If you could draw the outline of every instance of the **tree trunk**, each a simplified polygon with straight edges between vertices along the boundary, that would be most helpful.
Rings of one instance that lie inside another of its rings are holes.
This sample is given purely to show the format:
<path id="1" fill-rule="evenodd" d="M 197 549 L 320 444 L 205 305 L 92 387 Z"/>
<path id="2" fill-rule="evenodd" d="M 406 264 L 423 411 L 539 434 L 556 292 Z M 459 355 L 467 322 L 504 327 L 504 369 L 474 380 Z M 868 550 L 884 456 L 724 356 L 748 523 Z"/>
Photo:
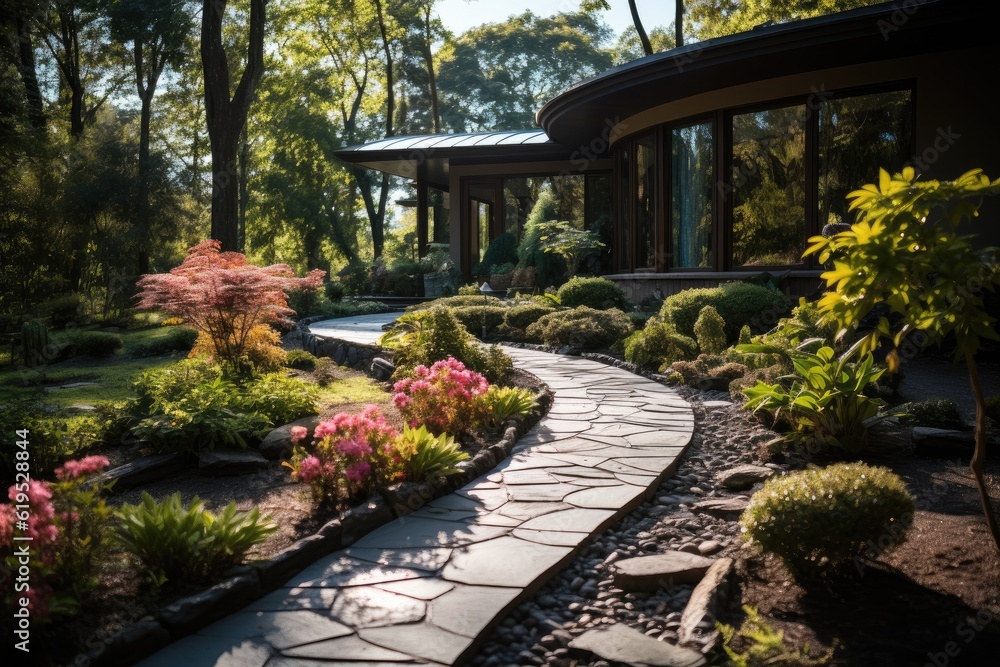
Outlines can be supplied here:
<path id="1" fill-rule="evenodd" d="M 1000 550 L 1000 526 L 997 521 L 988 488 L 984 480 L 983 471 L 986 455 L 986 405 L 974 357 L 971 351 L 966 351 L 965 359 L 976 404 L 975 448 L 970 467 L 976 480 L 988 528 L 999 552 Z"/>
<path id="2" fill-rule="evenodd" d="M 394 135 L 393 125 L 395 110 L 394 83 L 394 63 L 382 6 L 381 0 L 375 0 L 378 24 L 386 63 L 386 79 L 387 101 L 386 126 L 386 137 L 390 137 Z"/>
<path id="3" fill-rule="evenodd" d="M 245 126 L 249 109 L 264 68 L 263 52 L 266 0 L 251 0 L 247 63 L 235 92 L 230 99 L 230 83 L 228 63 L 222 40 L 222 26 L 227 0 L 203 0 L 201 47 L 204 81 L 206 117 L 211 147 L 213 184 L 212 193 L 211 237 L 220 241 L 224 251 L 237 251 L 240 246 L 239 223 L 239 169 L 237 161 L 240 135 Z"/>
<path id="4" fill-rule="evenodd" d="M 645 55 L 647 56 L 653 54 L 652 46 L 640 19 L 635 0 L 628 0 L 629 7 L 635 28 L 637 32 Z"/>
<path id="5" fill-rule="evenodd" d="M 244 252 L 246 232 L 246 213 L 248 208 L 249 192 L 248 188 L 250 151 L 246 123 L 240 133 L 239 148 L 239 212 L 238 225 L 237 248 L 239 252 Z"/>
<path id="6" fill-rule="evenodd" d="M 682 47 L 684 42 L 683 31 L 683 23 L 684 5 L 683 0 L 676 0 L 675 9 L 676 9 L 675 16 L 675 47 Z"/>
<path id="7" fill-rule="evenodd" d="M 424 56 L 426 61 L 428 73 L 429 92 L 431 104 L 432 126 L 433 133 L 437 134 L 441 132 L 441 127 L 435 70 L 433 61 L 430 7 L 429 4 L 424 7 L 425 29 L 425 49 Z"/>
<path id="8" fill-rule="evenodd" d="M 15 19 L 18 45 L 19 65 L 18 69 L 25 89 L 29 113 L 29 120 L 33 128 L 44 133 L 46 129 L 46 120 L 44 112 L 43 101 L 38 82 L 36 65 L 31 35 L 30 21 L 27 17 L 20 16 Z"/>

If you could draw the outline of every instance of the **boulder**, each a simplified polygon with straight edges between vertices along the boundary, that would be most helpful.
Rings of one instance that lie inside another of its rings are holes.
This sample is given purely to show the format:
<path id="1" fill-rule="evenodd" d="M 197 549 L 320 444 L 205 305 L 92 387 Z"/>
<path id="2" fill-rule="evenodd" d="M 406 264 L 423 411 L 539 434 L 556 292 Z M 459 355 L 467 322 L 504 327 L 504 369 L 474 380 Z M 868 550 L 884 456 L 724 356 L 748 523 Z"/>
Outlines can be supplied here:
<path id="1" fill-rule="evenodd" d="M 915 452 L 919 455 L 934 458 L 969 458 L 973 453 L 975 445 L 975 437 L 973 432 L 925 427 L 913 427 L 911 437 L 915 447 Z"/>
<path id="2" fill-rule="evenodd" d="M 749 489 L 756 484 L 766 480 L 775 474 L 775 471 L 769 468 L 763 466 L 749 465 L 742 465 L 720 472 L 717 476 L 718 481 L 727 488 L 733 490 L 744 490 Z"/>
<path id="3" fill-rule="evenodd" d="M 718 631 L 713 629 L 703 634 L 699 632 L 699 626 L 705 627 L 704 621 L 709 621 L 713 628 L 719 612 L 724 609 L 729 597 L 732 582 L 733 560 L 728 558 L 719 558 L 710 567 L 703 578 L 694 589 L 682 615 L 678 632 L 680 645 L 713 646 L 718 640 Z"/>
<path id="4" fill-rule="evenodd" d="M 699 667 L 706 664 L 705 658 L 698 652 L 690 649 L 682 648 L 649 637 L 637 630 L 622 624 L 612 624 L 587 631 L 569 643 L 569 648 L 589 652 L 611 662 L 633 665 L 646 665 L 660 667 Z"/>
<path id="5" fill-rule="evenodd" d="M 248 450 L 233 450 L 224 449 L 203 452 L 199 456 L 199 470 L 204 474 L 215 476 L 238 475 L 253 473 L 268 467 L 269 463 L 259 452 Z"/>
<path id="6" fill-rule="evenodd" d="M 661 554 L 626 559 L 615 562 L 611 568 L 615 586 L 629 592 L 640 591 L 654 591 L 668 584 L 690 584 L 699 582 L 714 561 L 697 554 L 697 547 L 693 545 L 695 554 L 678 551 L 671 551 Z"/>
<path id="7" fill-rule="evenodd" d="M 183 469 L 183 461 L 176 452 L 168 454 L 160 454 L 144 457 L 124 465 L 108 470 L 97 476 L 96 481 L 101 483 L 110 482 L 115 482 L 114 491 L 116 492 L 165 478 Z"/>
<path id="8" fill-rule="evenodd" d="M 397 517 L 402 517 L 424 506 L 434 495 L 434 490 L 432 485 L 426 483 L 412 482 L 401 482 L 380 491 L 381 495 Z"/>
<path id="9" fill-rule="evenodd" d="M 375 380 L 383 382 L 389 382 L 396 368 L 391 361 L 382 357 L 377 357 L 372 360 L 371 375 Z"/>
<path id="10" fill-rule="evenodd" d="M 319 422 L 319 415 L 311 415 L 274 429 L 265 437 L 257 449 L 263 457 L 269 460 L 276 460 L 290 457 L 294 446 L 291 437 L 291 429 L 295 426 L 305 426 L 309 432 L 305 442 L 311 441 L 315 429 Z"/>
<path id="11" fill-rule="evenodd" d="M 722 519 L 731 520 L 739 517 L 746 508 L 749 501 L 745 498 L 712 498 L 695 503 L 692 507 L 693 511 L 710 515 Z"/>

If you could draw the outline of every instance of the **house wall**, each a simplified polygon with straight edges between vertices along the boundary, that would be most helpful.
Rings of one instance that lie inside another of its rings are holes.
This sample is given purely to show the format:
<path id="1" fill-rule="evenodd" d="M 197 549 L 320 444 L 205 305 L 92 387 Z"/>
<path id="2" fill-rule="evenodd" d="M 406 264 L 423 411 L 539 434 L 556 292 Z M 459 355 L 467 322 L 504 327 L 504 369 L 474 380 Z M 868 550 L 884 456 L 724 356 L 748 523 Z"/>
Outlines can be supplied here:
<path id="1" fill-rule="evenodd" d="M 981 167 L 992 179 L 1000 179 L 1000 144 L 996 127 L 996 109 L 992 84 L 984 79 L 982 73 L 1000 54 L 1000 45 L 946 52 L 928 56 L 894 59 L 854 66 L 829 69 L 749 83 L 698 95 L 655 107 L 622 119 L 610 134 L 618 141 L 659 125 L 730 108 L 763 103 L 810 94 L 820 101 L 824 92 L 901 82 L 912 84 L 916 117 L 914 166 L 928 179 L 951 180 L 972 168 Z M 666 295 L 691 287 L 711 286 L 727 279 L 743 277 L 746 272 L 684 273 L 626 273 L 608 276 L 623 287 L 632 299 L 640 299 L 658 288 Z M 1000 201 L 988 201 L 984 205 L 981 216 L 965 231 L 978 234 L 982 245 L 1000 245 Z M 791 295 L 807 295 L 814 292 L 819 282 L 819 271 L 792 271 L 785 284 Z"/>

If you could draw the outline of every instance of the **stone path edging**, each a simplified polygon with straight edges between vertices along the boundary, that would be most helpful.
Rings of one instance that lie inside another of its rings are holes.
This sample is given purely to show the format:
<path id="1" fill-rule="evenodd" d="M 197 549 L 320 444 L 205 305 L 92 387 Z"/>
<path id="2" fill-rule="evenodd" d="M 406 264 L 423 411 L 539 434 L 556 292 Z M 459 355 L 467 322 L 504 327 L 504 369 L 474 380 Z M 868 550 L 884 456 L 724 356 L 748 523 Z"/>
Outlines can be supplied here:
<path id="1" fill-rule="evenodd" d="M 691 409 L 674 390 L 622 370 L 592 361 L 521 349 L 507 349 L 518 366 L 538 376 L 556 393 L 549 414 L 515 444 L 512 456 L 462 488 L 376 530 L 344 549 L 322 558 L 286 582 L 283 588 L 151 656 L 143 665 L 236 665 L 248 667 L 301 667 L 324 664 L 458 664 L 474 653 L 480 640 L 510 609 L 569 561 L 591 536 L 611 525 L 655 491 L 661 481 L 674 471 L 692 436 L 694 419 Z M 336 336 L 350 339 L 350 330 Z"/>

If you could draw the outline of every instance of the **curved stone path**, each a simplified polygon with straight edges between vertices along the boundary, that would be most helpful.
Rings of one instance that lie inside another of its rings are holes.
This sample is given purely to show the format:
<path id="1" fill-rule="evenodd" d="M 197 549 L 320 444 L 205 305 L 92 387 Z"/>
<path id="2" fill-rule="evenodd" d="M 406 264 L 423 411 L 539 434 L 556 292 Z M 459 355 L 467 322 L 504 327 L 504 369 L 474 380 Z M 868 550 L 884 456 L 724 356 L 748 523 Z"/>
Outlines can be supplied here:
<path id="1" fill-rule="evenodd" d="M 516 365 L 536 375 L 553 389 L 555 398 L 550 412 L 516 444 L 511 458 L 466 486 L 372 532 L 345 549 L 318 560 L 273 593 L 153 655 L 141 664 L 151 666 L 311 667 L 341 665 L 458 664 L 476 651 L 477 641 L 509 610 L 568 562 L 589 537 L 619 520 L 674 471 L 693 433 L 694 417 L 686 402 L 671 389 L 616 368 L 583 359 L 509 348 Z M 314 332 L 352 340 L 360 329 L 327 321 Z M 366 317 L 360 330 L 371 329 L 392 316 Z"/>

